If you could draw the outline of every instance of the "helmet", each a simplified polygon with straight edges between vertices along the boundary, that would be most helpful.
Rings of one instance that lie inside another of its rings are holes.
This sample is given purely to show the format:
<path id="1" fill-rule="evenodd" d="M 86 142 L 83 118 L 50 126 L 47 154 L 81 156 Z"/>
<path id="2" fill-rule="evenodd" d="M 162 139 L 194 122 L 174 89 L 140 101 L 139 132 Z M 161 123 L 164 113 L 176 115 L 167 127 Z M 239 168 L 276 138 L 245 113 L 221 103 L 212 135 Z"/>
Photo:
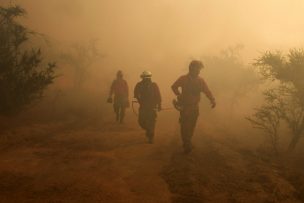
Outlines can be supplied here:
<path id="1" fill-rule="evenodd" d="M 200 69 L 204 68 L 204 66 L 202 62 L 198 60 L 192 60 L 189 65 L 189 70 L 196 69 L 196 68 Z"/>
<path id="2" fill-rule="evenodd" d="M 139 76 L 142 78 L 151 78 L 152 77 L 152 73 L 149 71 L 145 71 Z"/>

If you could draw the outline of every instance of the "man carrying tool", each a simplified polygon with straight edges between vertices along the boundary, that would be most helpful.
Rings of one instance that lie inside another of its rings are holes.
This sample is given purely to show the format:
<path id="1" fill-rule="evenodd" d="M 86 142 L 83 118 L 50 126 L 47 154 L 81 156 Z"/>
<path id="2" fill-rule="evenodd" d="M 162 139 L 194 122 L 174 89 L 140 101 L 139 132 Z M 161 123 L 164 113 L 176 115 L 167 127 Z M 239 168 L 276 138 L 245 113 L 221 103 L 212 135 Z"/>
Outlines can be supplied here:
<path id="1" fill-rule="evenodd" d="M 199 114 L 199 109 L 200 93 L 203 92 L 207 96 L 211 103 L 212 108 L 215 108 L 216 104 L 215 100 L 212 94 L 203 78 L 199 76 L 201 69 L 205 67 L 202 62 L 197 60 L 192 60 L 189 66 L 189 74 L 182 76 L 172 85 L 172 89 L 177 98 L 174 103 L 175 107 L 180 111 L 180 115 L 181 135 L 183 143 L 184 151 L 187 154 L 192 151 L 192 145 L 191 141 Z M 181 88 L 181 91 L 178 89 Z"/>
<path id="2" fill-rule="evenodd" d="M 113 103 L 114 111 L 116 115 L 116 121 L 120 123 L 123 123 L 125 115 L 125 109 L 129 107 L 129 98 L 128 100 L 129 95 L 129 91 L 127 82 L 123 79 L 123 75 L 122 71 L 119 70 L 116 75 L 117 76 L 115 80 L 112 83 L 110 90 L 108 101 L 108 103 Z M 114 93 L 114 103 L 112 97 L 112 96 Z"/>
<path id="3" fill-rule="evenodd" d="M 140 106 L 139 107 L 138 120 L 139 124 L 146 132 L 146 137 L 148 138 L 148 142 L 151 144 L 153 143 L 155 127 L 155 126 L 157 114 L 156 110 L 161 111 L 161 97 L 158 85 L 154 82 L 152 82 L 151 77 L 152 77 L 152 73 L 148 71 L 144 71 L 141 75 L 142 81 L 138 82 L 135 87 L 134 92 L 134 98 L 136 98 Z"/>

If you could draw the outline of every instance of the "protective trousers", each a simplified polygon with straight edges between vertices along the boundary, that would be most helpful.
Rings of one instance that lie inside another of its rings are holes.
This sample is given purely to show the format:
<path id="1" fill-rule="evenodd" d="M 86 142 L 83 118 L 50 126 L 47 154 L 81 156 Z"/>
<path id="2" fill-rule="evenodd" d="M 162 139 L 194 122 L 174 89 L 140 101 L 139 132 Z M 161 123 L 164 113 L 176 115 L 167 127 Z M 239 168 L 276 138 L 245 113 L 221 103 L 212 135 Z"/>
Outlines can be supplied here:
<path id="1" fill-rule="evenodd" d="M 125 98 L 114 98 L 114 102 L 113 105 L 114 111 L 116 115 L 116 121 L 122 123 L 123 123 L 123 119 L 124 121 L 126 107 L 125 102 Z"/>
<path id="2" fill-rule="evenodd" d="M 180 112 L 180 119 L 181 131 L 181 135 L 185 152 L 190 152 L 192 149 L 192 145 L 191 140 L 193 136 L 194 131 L 199 114 L 199 107 L 195 105 L 196 106 L 184 106 Z"/>
<path id="3" fill-rule="evenodd" d="M 157 114 L 155 109 L 153 108 L 146 108 L 140 107 L 139 109 L 138 122 L 142 129 L 143 129 L 146 131 L 146 135 L 149 141 L 149 142 L 153 142 L 155 127 Z"/>

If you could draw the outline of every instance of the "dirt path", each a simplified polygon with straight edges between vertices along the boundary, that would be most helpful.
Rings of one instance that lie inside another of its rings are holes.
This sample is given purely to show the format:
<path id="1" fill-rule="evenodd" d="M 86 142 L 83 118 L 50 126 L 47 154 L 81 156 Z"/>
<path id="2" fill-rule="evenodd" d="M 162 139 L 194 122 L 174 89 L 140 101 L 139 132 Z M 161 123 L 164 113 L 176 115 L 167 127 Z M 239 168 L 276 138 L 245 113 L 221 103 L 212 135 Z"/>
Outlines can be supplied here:
<path id="1" fill-rule="evenodd" d="M 171 158 L 171 162 L 163 169 L 163 176 L 169 186 L 170 190 L 173 194 L 172 202 L 187 202 L 191 203 L 200 202 L 244 202 L 248 203 L 263 202 L 301 202 L 296 196 L 296 190 L 280 173 L 280 169 L 278 166 L 266 163 L 250 151 L 240 150 L 236 147 L 227 143 L 221 143 L 210 136 L 206 136 L 201 140 L 200 147 L 196 149 L 191 156 L 185 156 L 180 153 L 174 153 Z"/>
<path id="2" fill-rule="evenodd" d="M 8 131 L 1 136 L 0 159 L 0 202 L 148 202 L 187 202 L 191 203 L 200 202 L 301 202 L 297 197 L 297 190 L 283 177 L 279 166 L 265 162 L 249 150 L 243 150 L 234 142 L 228 141 L 210 134 L 204 133 L 199 129 L 194 141 L 196 146 L 195 151 L 189 156 L 184 155 L 180 148 L 179 138 L 175 126 L 171 126 L 159 132 L 155 144 L 147 144 L 141 130 L 133 123 L 129 125 L 119 125 L 111 123 L 88 125 L 78 123 L 28 126 Z"/>
<path id="3" fill-rule="evenodd" d="M 112 123 L 108 123 L 100 127 L 89 127 L 63 125 L 59 124 L 51 126 L 38 125 L 26 127 L 7 132 L 2 137 L 0 161 L 0 202 L 170 202 L 170 193 L 165 182 L 159 175 L 164 162 L 169 159 L 170 153 L 165 152 L 166 147 L 161 144 L 150 145 L 146 143 L 142 132 L 137 128 L 131 128 L 126 125 L 118 126 Z"/>

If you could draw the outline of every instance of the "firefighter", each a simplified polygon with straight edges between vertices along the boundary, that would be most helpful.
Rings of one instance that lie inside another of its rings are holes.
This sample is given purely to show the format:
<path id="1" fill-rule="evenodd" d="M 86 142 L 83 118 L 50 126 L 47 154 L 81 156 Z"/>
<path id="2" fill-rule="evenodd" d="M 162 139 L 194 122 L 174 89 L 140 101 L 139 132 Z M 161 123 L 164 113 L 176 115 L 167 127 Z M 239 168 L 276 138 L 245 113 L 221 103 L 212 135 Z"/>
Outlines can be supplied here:
<path id="1" fill-rule="evenodd" d="M 216 104 L 215 99 L 208 87 L 204 79 L 199 76 L 201 69 L 205 67 L 202 62 L 197 60 L 193 60 L 189 65 L 189 70 L 188 74 L 184 75 L 177 79 L 171 87 L 174 93 L 177 97 L 177 105 L 179 106 L 180 114 L 180 119 L 181 135 L 183 143 L 184 152 L 189 154 L 192 150 L 192 145 L 191 141 L 194 131 L 199 114 L 199 109 L 200 93 L 203 92 L 207 96 L 211 103 L 211 107 L 215 108 Z"/>
<path id="2" fill-rule="evenodd" d="M 123 77 L 123 73 L 120 69 L 116 74 L 116 78 L 112 83 L 110 90 L 108 101 L 108 103 L 113 103 L 114 113 L 115 111 L 116 117 L 116 121 L 123 124 L 124 120 L 126 107 L 127 109 L 129 106 L 129 90 L 128 85 L 126 81 Z M 112 95 L 114 95 L 114 100 L 113 102 Z"/>
<path id="3" fill-rule="evenodd" d="M 134 91 L 134 98 L 136 98 L 139 104 L 138 122 L 142 129 L 146 130 L 146 136 L 148 140 L 148 143 L 152 144 L 154 139 L 155 126 L 156 122 L 157 112 L 161 110 L 161 97 L 158 85 L 154 82 L 152 82 L 151 77 L 152 77 L 152 73 L 148 71 L 144 71 L 141 75 L 142 80 L 136 84 Z"/>

